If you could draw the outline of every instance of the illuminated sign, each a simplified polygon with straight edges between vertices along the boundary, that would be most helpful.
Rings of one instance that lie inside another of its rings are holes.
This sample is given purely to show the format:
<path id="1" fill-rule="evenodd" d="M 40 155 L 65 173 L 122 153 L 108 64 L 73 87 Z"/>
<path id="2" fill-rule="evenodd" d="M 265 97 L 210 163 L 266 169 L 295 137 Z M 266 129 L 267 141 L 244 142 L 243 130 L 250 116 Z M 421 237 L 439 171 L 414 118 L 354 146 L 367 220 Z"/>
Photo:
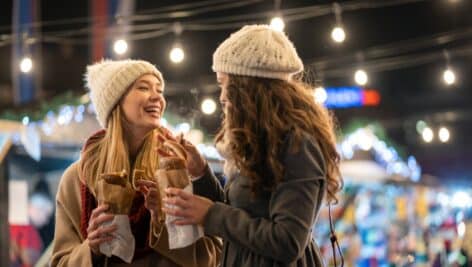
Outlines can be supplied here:
<path id="1" fill-rule="evenodd" d="M 378 106 L 380 102 L 381 98 L 379 93 L 375 90 L 369 89 L 364 89 L 360 87 L 356 86 L 348 86 L 344 87 L 329 87 L 325 89 L 327 94 L 327 98 L 325 103 L 324 103 L 326 107 L 331 108 L 346 108 L 366 106 Z"/>

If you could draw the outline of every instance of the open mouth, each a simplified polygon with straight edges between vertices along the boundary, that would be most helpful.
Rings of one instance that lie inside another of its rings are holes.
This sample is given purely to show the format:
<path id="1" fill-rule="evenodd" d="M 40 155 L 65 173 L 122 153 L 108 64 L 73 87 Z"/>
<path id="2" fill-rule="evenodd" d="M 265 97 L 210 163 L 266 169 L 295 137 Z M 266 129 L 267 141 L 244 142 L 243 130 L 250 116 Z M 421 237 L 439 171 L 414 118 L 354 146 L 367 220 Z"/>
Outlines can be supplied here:
<path id="1" fill-rule="evenodd" d="M 161 113 L 161 109 L 158 107 L 148 107 L 144 109 L 145 112 L 150 115 L 154 117 L 160 117 Z"/>

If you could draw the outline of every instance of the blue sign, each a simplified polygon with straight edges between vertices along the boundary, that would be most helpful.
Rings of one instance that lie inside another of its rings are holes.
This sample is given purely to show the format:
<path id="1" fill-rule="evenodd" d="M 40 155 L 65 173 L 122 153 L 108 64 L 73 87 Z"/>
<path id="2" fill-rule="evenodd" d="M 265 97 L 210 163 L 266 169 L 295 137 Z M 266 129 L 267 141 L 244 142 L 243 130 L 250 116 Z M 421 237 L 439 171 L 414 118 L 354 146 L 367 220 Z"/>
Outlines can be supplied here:
<path id="1" fill-rule="evenodd" d="M 358 107 L 363 106 L 363 88 L 356 86 L 347 86 L 345 87 L 329 87 L 325 89 L 327 94 L 327 98 L 325 103 L 326 107 L 331 108 L 343 108 Z"/>

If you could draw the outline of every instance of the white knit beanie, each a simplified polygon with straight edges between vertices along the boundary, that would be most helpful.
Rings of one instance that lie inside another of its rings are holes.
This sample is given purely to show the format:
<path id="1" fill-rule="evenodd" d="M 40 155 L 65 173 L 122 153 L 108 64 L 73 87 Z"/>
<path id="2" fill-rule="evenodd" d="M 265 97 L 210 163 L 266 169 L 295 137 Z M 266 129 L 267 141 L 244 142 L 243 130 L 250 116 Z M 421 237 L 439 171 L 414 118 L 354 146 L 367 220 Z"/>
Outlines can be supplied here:
<path id="1" fill-rule="evenodd" d="M 292 43 L 284 33 L 272 29 L 267 25 L 248 25 L 234 33 L 222 43 L 219 46 L 213 54 L 213 63 L 212 67 L 213 71 L 231 74 L 289 80 L 292 75 L 303 71 L 303 64 L 297 53 L 295 48 Z"/>
<path id="2" fill-rule="evenodd" d="M 86 86 L 90 91 L 90 97 L 96 111 L 98 121 L 103 128 L 107 128 L 107 121 L 112 110 L 136 79 L 145 74 L 154 74 L 163 84 L 164 82 L 161 74 L 153 64 L 142 60 L 134 60 L 128 59 L 119 61 L 107 60 L 103 60 L 92 65 L 87 66 L 85 77 Z"/>

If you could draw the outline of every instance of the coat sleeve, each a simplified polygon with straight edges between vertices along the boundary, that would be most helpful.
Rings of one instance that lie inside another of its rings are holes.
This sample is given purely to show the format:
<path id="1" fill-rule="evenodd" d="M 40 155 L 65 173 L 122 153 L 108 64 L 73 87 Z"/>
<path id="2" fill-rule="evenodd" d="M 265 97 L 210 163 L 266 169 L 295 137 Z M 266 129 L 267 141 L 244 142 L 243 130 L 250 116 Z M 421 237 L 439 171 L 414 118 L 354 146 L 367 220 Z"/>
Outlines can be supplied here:
<path id="1" fill-rule="evenodd" d="M 91 251 L 86 240 L 84 240 L 80 233 L 80 214 L 81 210 L 80 203 L 80 183 L 77 172 L 76 163 L 73 163 L 65 172 L 61 178 L 56 199 L 55 231 L 54 235 L 52 256 L 51 261 L 51 266 L 93 266 Z"/>
<path id="2" fill-rule="evenodd" d="M 214 201 L 224 201 L 224 193 L 220 183 L 209 166 L 206 166 L 205 174 L 200 178 L 196 180 L 192 181 L 194 193 L 197 195 L 205 197 L 210 199 Z"/>
<path id="3" fill-rule="evenodd" d="M 205 219 L 204 227 L 207 234 L 218 235 L 227 241 L 249 249 L 258 254 L 285 263 L 293 262 L 300 257 L 311 238 L 311 228 L 318 212 L 324 195 L 324 159 L 315 140 L 305 139 L 301 142 L 298 152 L 292 153 L 286 151 L 282 158 L 285 170 L 283 181 L 278 185 L 272 193 L 269 206 L 269 218 L 253 218 L 243 210 L 218 202 L 211 207 Z M 290 147 L 290 139 L 287 146 Z"/>

